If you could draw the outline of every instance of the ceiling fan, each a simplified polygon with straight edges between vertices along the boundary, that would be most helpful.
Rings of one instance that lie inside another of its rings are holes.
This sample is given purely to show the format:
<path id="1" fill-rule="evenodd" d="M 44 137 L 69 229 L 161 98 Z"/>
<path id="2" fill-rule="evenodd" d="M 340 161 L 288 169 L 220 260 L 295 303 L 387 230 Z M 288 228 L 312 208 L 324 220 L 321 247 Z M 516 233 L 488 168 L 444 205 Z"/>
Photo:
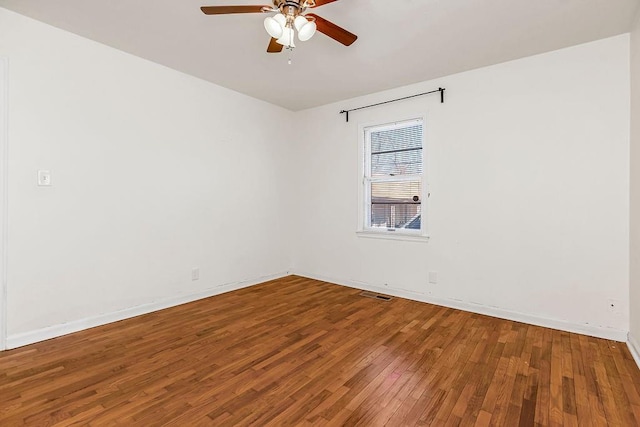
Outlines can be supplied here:
<path id="1" fill-rule="evenodd" d="M 358 39 L 356 35 L 313 13 L 305 13 L 308 9 L 315 8 L 338 0 L 273 0 L 273 6 L 205 6 L 201 7 L 202 12 L 208 15 L 247 13 L 277 13 L 264 19 L 264 25 L 268 34 L 272 37 L 267 49 L 269 53 L 280 53 L 284 48 L 291 49 L 295 48 L 294 39 L 294 28 L 297 32 L 299 41 L 307 41 L 315 34 L 316 30 L 341 43 L 348 47 Z"/>

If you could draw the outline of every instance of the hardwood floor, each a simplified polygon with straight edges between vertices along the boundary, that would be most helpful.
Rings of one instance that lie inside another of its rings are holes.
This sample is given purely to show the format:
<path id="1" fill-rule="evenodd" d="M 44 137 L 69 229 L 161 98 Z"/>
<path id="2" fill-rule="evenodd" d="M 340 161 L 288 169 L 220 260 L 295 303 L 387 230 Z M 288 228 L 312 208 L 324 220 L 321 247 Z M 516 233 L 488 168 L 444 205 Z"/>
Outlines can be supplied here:
<path id="1" fill-rule="evenodd" d="M 13 350 L 0 353 L 0 425 L 169 425 L 174 426 L 219 425 L 471 425 L 530 426 L 539 425 L 640 425 L 640 373 L 625 344 L 528 325 L 397 298 L 386 302 L 359 296 L 356 290 L 294 276 Z"/>

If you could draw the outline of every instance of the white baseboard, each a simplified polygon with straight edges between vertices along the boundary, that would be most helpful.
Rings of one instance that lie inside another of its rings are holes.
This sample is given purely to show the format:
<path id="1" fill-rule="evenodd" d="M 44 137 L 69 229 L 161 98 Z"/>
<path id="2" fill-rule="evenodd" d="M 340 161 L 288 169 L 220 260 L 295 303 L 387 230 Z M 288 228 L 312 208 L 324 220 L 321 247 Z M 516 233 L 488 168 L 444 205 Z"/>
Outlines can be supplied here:
<path id="1" fill-rule="evenodd" d="M 516 312 L 469 302 L 440 298 L 400 289 L 373 286 L 359 281 L 337 279 L 321 275 L 296 271 L 291 273 L 286 272 L 260 277 L 255 279 L 231 283 L 211 288 L 194 294 L 182 295 L 109 313 L 94 316 L 23 333 L 7 336 L 6 343 L 6 348 L 11 349 L 122 320 L 209 297 L 255 285 L 267 281 L 285 277 L 291 274 L 358 289 L 367 290 L 413 300 L 485 315 L 576 333 L 622 342 L 626 341 L 630 351 L 640 368 L 640 346 L 633 336 L 626 331 L 541 317 L 529 314 Z"/>
<path id="2" fill-rule="evenodd" d="M 195 293 L 167 298 L 157 301 L 113 312 L 76 320 L 71 322 L 51 326 L 28 332 L 7 336 L 6 343 L 6 348 L 11 349 L 61 336 L 102 325 L 130 318 L 209 297 L 251 286 L 264 282 L 288 276 L 289 272 L 284 272 L 267 276 L 263 276 L 252 280 L 248 280 L 226 284 Z"/>
<path id="3" fill-rule="evenodd" d="M 461 310 L 524 323 L 580 334 L 622 342 L 627 341 L 628 331 L 587 324 L 575 323 L 563 320 L 541 317 L 532 314 L 522 313 L 485 305 L 457 300 L 441 298 L 400 289 L 374 286 L 358 281 L 338 279 L 299 271 L 292 271 L 291 274 L 354 288 L 366 290 L 432 304 Z"/>
<path id="4" fill-rule="evenodd" d="M 631 354 L 639 368 L 640 368 L 640 344 L 630 332 L 628 335 L 627 345 Z"/>

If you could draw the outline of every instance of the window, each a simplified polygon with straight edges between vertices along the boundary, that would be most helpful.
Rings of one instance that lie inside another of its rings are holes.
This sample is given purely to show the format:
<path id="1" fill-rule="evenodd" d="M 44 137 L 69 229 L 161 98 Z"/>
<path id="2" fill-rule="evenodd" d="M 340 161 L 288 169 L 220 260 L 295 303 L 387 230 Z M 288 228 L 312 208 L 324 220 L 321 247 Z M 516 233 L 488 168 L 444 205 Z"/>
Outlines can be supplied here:
<path id="1" fill-rule="evenodd" d="M 363 204 L 363 231 L 412 235 L 425 235 L 423 200 L 426 193 L 424 178 L 423 118 L 389 124 L 365 127 L 364 132 Z"/>

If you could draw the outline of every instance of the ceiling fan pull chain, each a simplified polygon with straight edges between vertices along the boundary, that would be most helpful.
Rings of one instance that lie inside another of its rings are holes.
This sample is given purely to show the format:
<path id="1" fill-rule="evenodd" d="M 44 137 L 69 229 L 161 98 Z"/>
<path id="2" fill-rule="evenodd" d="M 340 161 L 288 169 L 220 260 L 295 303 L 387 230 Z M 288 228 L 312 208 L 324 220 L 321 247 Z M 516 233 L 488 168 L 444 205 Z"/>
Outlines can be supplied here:
<path id="1" fill-rule="evenodd" d="M 294 47 L 290 46 L 289 46 L 285 48 L 288 52 L 288 65 L 290 65 L 292 64 L 292 60 L 294 49 Z"/>

